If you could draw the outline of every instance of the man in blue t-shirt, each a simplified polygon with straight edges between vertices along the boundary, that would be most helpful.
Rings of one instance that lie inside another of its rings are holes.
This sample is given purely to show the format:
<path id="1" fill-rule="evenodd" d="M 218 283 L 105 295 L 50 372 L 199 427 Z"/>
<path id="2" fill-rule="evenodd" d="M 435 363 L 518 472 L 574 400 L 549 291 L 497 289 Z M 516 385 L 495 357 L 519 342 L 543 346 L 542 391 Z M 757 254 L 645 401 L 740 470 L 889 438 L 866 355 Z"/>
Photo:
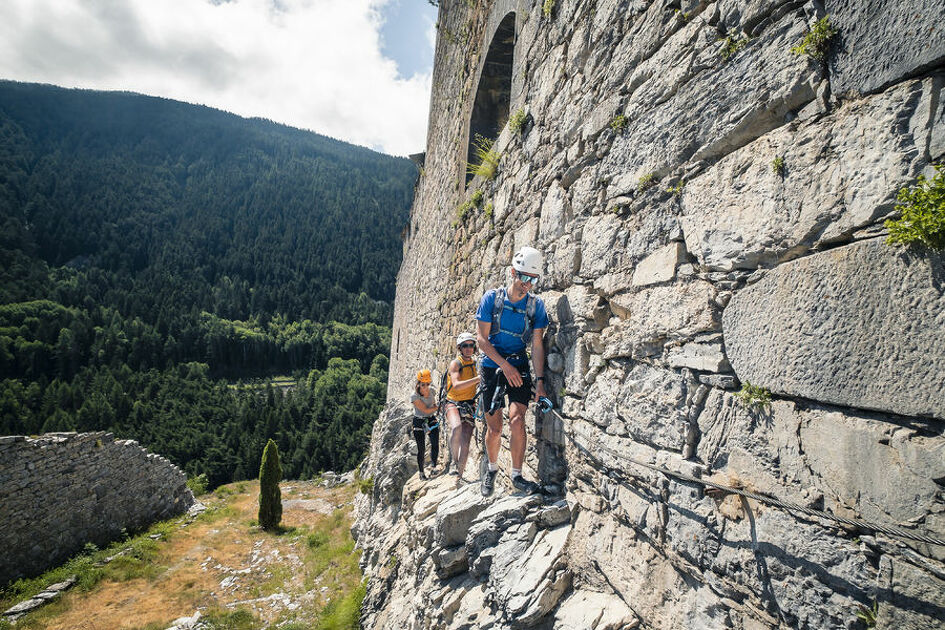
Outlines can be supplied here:
<path id="1" fill-rule="evenodd" d="M 542 266 L 541 254 L 532 247 L 524 247 L 513 256 L 508 287 L 487 291 L 481 300 L 476 316 L 479 347 L 484 354 L 480 376 L 482 401 L 486 410 L 487 431 L 485 440 L 489 467 L 482 473 L 481 492 L 485 497 L 492 494 L 498 469 L 497 462 L 501 441 L 503 408 L 505 404 L 501 391 L 503 386 L 508 397 L 510 422 L 511 480 L 516 489 L 531 493 L 539 491 L 539 485 L 521 476 L 526 447 L 525 413 L 532 394 L 531 389 L 532 379 L 529 368 L 526 347 L 530 342 L 535 373 L 535 399 L 545 395 L 544 382 L 545 356 L 542 337 L 548 325 L 548 318 L 543 300 L 528 293 L 536 285 Z"/>

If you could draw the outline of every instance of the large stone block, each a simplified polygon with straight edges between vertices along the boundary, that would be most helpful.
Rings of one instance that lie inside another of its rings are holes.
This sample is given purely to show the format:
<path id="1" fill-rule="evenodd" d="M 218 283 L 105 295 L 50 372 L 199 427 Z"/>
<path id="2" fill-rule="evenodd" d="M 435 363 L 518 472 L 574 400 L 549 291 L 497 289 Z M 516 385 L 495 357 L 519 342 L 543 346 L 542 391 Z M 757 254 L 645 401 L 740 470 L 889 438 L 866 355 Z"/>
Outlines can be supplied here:
<path id="1" fill-rule="evenodd" d="M 587 393 L 581 416 L 610 434 L 630 437 L 643 443 L 657 445 L 662 448 L 679 451 L 682 447 L 684 426 L 692 403 L 692 392 L 698 388 L 698 383 L 672 371 L 653 367 L 640 363 L 635 363 L 626 370 L 607 368 L 596 379 Z"/>
<path id="2" fill-rule="evenodd" d="M 945 256 L 926 251 L 915 253 L 886 245 L 882 239 L 872 239 L 807 257 L 776 267 L 760 281 L 736 293 L 722 315 L 728 357 L 739 378 L 781 393 L 840 405 L 945 419 L 945 344 L 941 341 L 945 323 Z"/>
<path id="3" fill-rule="evenodd" d="M 913 181 L 928 163 L 925 147 L 929 145 L 931 134 L 943 123 L 934 121 L 931 104 L 942 98 L 942 79 L 932 78 L 921 81 L 912 81 L 865 100 L 847 104 L 831 116 L 796 127 L 783 127 L 736 151 L 687 183 L 682 193 L 683 214 L 680 219 L 687 246 L 701 264 L 716 270 L 770 266 L 874 223 L 892 211 L 898 190 Z M 783 169 L 780 173 L 772 166 L 776 159 L 782 160 Z"/>
<path id="4" fill-rule="evenodd" d="M 945 4 L 938 0 L 910 0 L 906 2 L 890 2 L 886 0 L 825 0 L 825 9 L 832 23 L 839 31 L 830 60 L 830 73 L 833 90 L 838 94 L 863 94 L 877 91 L 898 81 L 914 76 L 923 70 L 945 62 Z"/>
<path id="5" fill-rule="evenodd" d="M 700 333 L 717 331 L 720 327 L 718 312 L 713 303 L 717 290 L 709 283 L 702 281 L 650 287 L 635 292 L 613 296 L 610 301 L 611 310 L 622 319 L 619 323 L 604 330 L 601 338 L 605 345 L 604 358 L 629 357 L 636 358 L 658 354 L 662 351 L 662 345 L 668 340 L 687 340 Z"/>

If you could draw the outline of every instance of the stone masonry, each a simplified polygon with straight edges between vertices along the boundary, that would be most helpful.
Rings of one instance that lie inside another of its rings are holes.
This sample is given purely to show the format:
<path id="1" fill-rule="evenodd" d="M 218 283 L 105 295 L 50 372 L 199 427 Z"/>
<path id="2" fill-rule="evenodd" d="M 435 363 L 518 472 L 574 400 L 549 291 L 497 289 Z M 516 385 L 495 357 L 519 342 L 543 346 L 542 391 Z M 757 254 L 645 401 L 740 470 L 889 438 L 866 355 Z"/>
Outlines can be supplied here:
<path id="1" fill-rule="evenodd" d="M 195 502 L 183 472 L 163 457 L 148 452 L 132 440 L 115 440 L 110 432 L 88 433 L 50 433 L 39 437 L 9 436 L 0 437 L 0 547 L 0 583 L 37 574 L 73 555 L 89 543 L 101 546 L 120 537 L 123 530 L 133 531 L 186 511 Z"/>
<path id="2" fill-rule="evenodd" d="M 636 465 L 630 459 L 770 495 L 814 509 L 945 538 L 945 263 L 943 253 L 886 245 L 884 221 L 897 215 L 896 193 L 945 160 L 945 8 L 941 1 L 809 0 L 441 0 L 425 165 L 416 190 L 397 288 L 387 407 L 375 425 L 371 451 L 360 473 L 375 480 L 370 494 L 359 496 L 356 535 L 369 581 L 362 619 L 365 628 L 582 628 L 862 628 L 876 611 L 876 627 L 945 628 L 945 547 L 889 537 L 715 493 Z M 408 434 L 409 397 L 416 369 L 444 370 L 457 332 L 474 330 L 473 314 L 484 290 L 503 284 L 513 251 L 526 244 L 544 252 L 545 271 L 538 289 L 553 321 L 545 337 L 550 391 L 561 416 L 528 416 L 527 468 L 549 491 L 542 499 L 517 496 L 507 482 L 508 450 L 502 450 L 500 488 L 490 500 L 480 498 L 470 464 L 466 484 L 417 483 Z M 465 177 L 469 146 L 476 132 L 494 138 L 499 161 L 494 178 Z M 791 52 L 825 15 L 837 31 L 823 60 Z M 745 382 L 771 392 L 770 405 L 750 404 L 735 394 Z"/>

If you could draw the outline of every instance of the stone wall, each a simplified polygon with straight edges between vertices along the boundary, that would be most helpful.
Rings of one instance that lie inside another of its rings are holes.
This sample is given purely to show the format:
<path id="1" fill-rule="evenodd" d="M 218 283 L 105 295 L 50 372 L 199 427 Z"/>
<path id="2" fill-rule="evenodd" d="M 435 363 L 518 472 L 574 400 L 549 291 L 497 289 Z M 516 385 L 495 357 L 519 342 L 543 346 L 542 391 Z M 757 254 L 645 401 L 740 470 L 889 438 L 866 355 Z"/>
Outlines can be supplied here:
<path id="1" fill-rule="evenodd" d="M 357 531 L 370 581 L 364 623 L 371 628 L 551 627 L 555 628 L 858 627 L 857 613 L 877 602 L 881 627 L 945 627 L 945 547 L 900 541 L 728 497 L 708 496 L 699 484 L 683 483 L 630 463 L 631 458 L 766 493 L 841 516 L 871 520 L 945 539 L 945 258 L 939 253 L 886 246 L 884 220 L 895 215 L 896 192 L 945 159 L 945 4 L 926 0 L 901 4 L 869 0 L 557 0 L 547 16 L 542 1 L 441 1 L 425 169 L 417 188 L 398 281 L 388 399 L 362 473 L 375 477 L 374 493 L 360 498 Z M 553 319 L 546 338 L 550 387 L 562 418 L 529 416 L 528 465 L 554 495 L 540 506 L 513 495 L 507 484 L 491 501 L 476 500 L 474 490 L 414 485 L 405 407 L 417 368 L 444 369 L 458 331 L 473 330 L 473 313 L 483 291 L 501 284 L 514 250 L 527 243 L 545 252 L 545 272 L 539 290 Z M 502 156 L 494 179 L 464 181 L 469 129 L 480 76 L 497 27 L 512 11 L 516 20 L 509 110 L 529 115 L 520 133 L 504 127 L 494 145 Z M 828 14 L 838 33 L 824 61 L 791 53 L 815 21 Z M 771 391 L 771 406 L 748 406 L 734 394 L 745 381 Z M 456 209 L 480 189 L 481 206 L 460 217 Z M 552 507 L 567 516 L 542 517 Z"/>
<path id="2" fill-rule="evenodd" d="M 122 530 L 133 531 L 185 511 L 194 503 L 194 497 L 186 485 L 186 476 L 165 458 L 148 452 L 132 440 L 114 440 L 110 433 L 51 433 L 38 437 L 0 436 L 0 509 L 2 513 L 0 533 L 0 584 L 21 577 L 35 575 L 73 555 L 90 542 L 101 546 L 122 536 Z"/>

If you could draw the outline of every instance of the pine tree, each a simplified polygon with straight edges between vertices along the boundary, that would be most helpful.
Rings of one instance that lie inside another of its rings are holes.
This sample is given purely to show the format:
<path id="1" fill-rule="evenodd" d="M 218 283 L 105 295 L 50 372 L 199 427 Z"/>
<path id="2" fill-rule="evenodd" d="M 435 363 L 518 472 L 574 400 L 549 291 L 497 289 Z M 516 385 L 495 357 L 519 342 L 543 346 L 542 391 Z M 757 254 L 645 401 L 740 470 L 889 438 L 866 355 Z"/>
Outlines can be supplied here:
<path id="1" fill-rule="evenodd" d="M 278 527 L 282 517 L 281 494 L 279 486 L 282 474 L 277 444 L 270 438 L 263 453 L 259 476 L 260 482 L 260 493 L 258 519 L 260 526 L 266 530 L 273 530 Z"/>

